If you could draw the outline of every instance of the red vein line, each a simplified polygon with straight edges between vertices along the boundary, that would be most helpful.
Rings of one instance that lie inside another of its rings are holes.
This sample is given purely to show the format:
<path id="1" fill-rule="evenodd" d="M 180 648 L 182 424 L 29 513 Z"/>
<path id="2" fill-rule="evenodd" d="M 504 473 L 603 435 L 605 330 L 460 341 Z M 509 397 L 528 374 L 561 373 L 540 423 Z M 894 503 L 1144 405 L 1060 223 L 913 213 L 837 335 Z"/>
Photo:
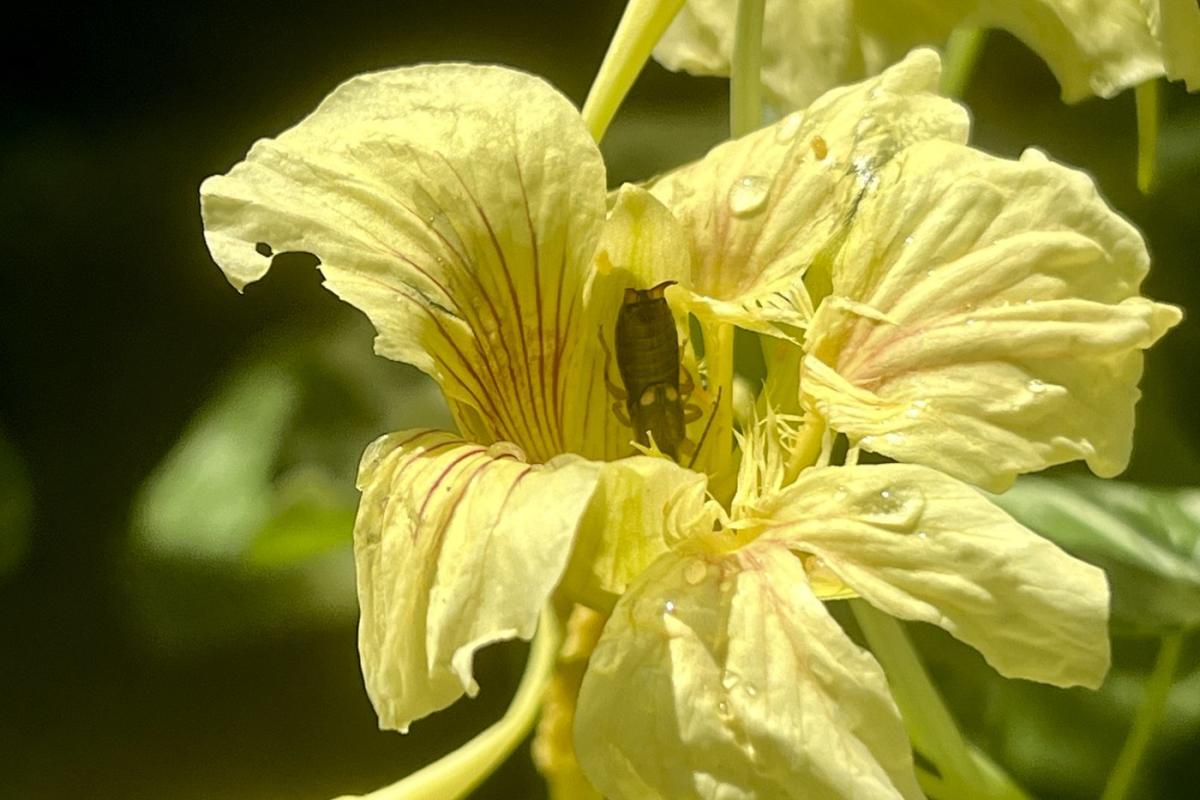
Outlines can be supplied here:
<path id="1" fill-rule="evenodd" d="M 426 492 L 425 497 L 419 509 L 413 529 L 412 538 L 416 539 L 418 531 L 422 524 L 426 510 L 437 489 L 459 463 L 475 455 L 486 452 L 486 448 L 478 447 L 473 449 L 469 449 L 454 458 L 441 472 Z"/>
<path id="2" fill-rule="evenodd" d="M 526 188 L 520 163 L 514 150 L 512 155 L 522 196 L 525 217 L 531 240 L 533 255 L 533 273 L 537 314 L 539 377 L 539 383 L 541 391 L 542 407 L 539 419 L 544 420 L 550 416 L 550 405 L 547 394 L 545 350 L 547 345 L 545 334 L 540 273 L 540 251 L 537 234 L 533 225 Z M 561 449 L 561 437 L 556 441 L 552 433 L 548 432 L 551 439 L 550 446 L 552 450 Z"/>
<path id="3" fill-rule="evenodd" d="M 466 182 L 448 159 L 439 154 L 443 161 L 455 176 L 463 190 L 471 201 L 488 233 L 493 248 L 499 260 L 509 292 L 513 307 L 514 318 L 519 325 L 523 317 L 515 284 L 503 250 L 488 216 Z M 534 393 L 533 383 L 528 364 L 529 360 L 527 343 L 522 329 L 518 333 L 525 361 L 525 373 L 531 401 Z M 541 433 L 541 427 L 533 425 L 525 413 L 525 404 L 517 404 L 526 423 L 526 431 L 529 435 L 531 446 L 536 446 L 533 440 L 535 431 Z M 543 435 L 541 444 L 544 448 L 547 444 Z"/>

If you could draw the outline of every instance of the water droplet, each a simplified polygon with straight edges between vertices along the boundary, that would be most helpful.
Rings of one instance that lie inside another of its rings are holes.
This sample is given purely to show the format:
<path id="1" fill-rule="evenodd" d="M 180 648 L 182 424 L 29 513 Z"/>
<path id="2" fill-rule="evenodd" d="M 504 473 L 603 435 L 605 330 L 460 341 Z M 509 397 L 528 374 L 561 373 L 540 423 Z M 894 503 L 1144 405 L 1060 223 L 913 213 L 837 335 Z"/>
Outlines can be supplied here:
<path id="1" fill-rule="evenodd" d="M 757 688 L 751 683 L 747 683 L 743 685 L 743 690 L 748 697 L 755 697 L 758 692 Z"/>
<path id="2" fill-rule="evenodd" d="M 705 578 L 707 574 L 707 565 L 701 560 L 697 559 L 688 563 L 684 569 L 684 578 L 687 583 L 694 586 L 700 584 Z"/>
<path id="3" fill-rule="evenodd" d="M 723 716 L 727 716 L 729 713 L 729 707 L 727 701 L 720 701 L 717 706 L 718 713 Z"/>
<path id="4" fill-rule="evenodd" d="M 885 488 L 880 491 L 879 494 L 880 498 L 886 502 L 888 502 L 894 497 L 892 490 Z"/>
<path id="5" fill-rule="evenodd" d="M 924 530 L 921 530 L 916 533 L 918 539 L 924 540 L 928 540 L 928 532 Z"/>
<path id="6" fill-rule="evenodd" d="M 978 324 L 978 320 L 974 318 L 967 318 L 964 323 L 968 326 L 973 326 Z"/>
<path id="7" fill-rule="evenodd" d="M 907 235 L 903 241 L 903 243 L 906 247 L 914 243 L 914 237 L 911 235 Z"/>
<path id="8" fill-rule="evenodd" d="M 1042 380 L 1034 378 L 1027 383 L 1027 388 L 1030 393 L 1037 394 L 1043 393 L 1046 389 L 1046 385 Z"/>
<path id="9" fill-rule="evenodd" d="M 742 177 L 735 181 L 729 192 L 728 201 L 730 210 L 735 216 L 744 217 L 753 215 L 762 209 L 768 197 L 770 186 L 770 179 L 756 174 Z"/>
<path id="10" fill-rule="evenodd" d="M 905 416 L 911 419 L 915 419 L 921 416 L 928 407 L 928 401 L 922 399 L 918 399 L 911 402 L 905 412 Z"/>
<path id="11" fill-rule="evenodd" d="M 732 690 L 737 685 L 740 680 L 740 676 L 735 672 L 727 670 L 724 674 L 722 680 L 722 686 L 727 690 Z"/>
<path id="12" fill-rule="evenodd" d="M 664 605 L 664 612 L 667 614 L 674 614 L 676 609 L 676 605 L 673 601 L 667 600 Z"/>
<path id="13" fill-rule="evenodd" d="M 781 143 L 786 143 L 795 138 L 803 121 L 804 113 L 798 111 L 789 115 L 779 122 L 776 129 L 776 140 Z"/>

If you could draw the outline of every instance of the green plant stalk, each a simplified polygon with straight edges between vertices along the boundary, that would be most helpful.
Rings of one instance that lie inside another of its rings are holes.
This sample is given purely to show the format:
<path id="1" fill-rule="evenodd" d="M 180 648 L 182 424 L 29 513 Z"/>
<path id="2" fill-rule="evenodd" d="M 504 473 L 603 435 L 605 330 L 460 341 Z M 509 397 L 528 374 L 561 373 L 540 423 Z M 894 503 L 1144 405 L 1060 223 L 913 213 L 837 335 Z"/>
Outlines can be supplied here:
<path id="1" fill-rule="evenodd" d="M 1137 184 L 1140 191 L 1145 195 L 1153 191 L 1157 182 L 1157 148 L 1160 118 L 1160 88 L 1158 79 L 1152 79 L 1137 86 L 1135 90 L 1138 137 Z"/>
<path id="2" fill-rule="evenodd" d="M 980 28 L 957 28 L 951 33 L 946 45 L 940 84 L 940 90 L 946 97 L 961 98 L 974 74 L 987 36 L 987 30 Z"/>
<path id="3" fill-rule="evenodd" d="M 602 139 L 615 114 L 649 57 L 653 49 L 683 5 L 684 0 L 630 0 L 627 6 L 591 87 L 581 112 L 590 133 L 597 142 Z"/>
<path id="4" fill-rule="evenodd" d="M 737 0 L 736 26 L 731 68 L 730 97 L 730 130 L 732 138 L 738 138 L 757 129 L 761 125 L 762 113 L 762 92 L 761 79 L 762 57 L 762 39 L 765 11 L 765 0 Z"/>
<path id="5" fill-rule="evenodd" d="M 1138 766 L 1151 740 L 1155 728 L 1162 718 L 1178 664 L 1183 640 L 1182 632 L 1167 635 L 1162 638 L 1155 666 L 1146 685 L 1144 698 L 1117 761 L 1105 787 L 1101 800 L 1122 800 L 1127 796 L 1137 772 Z"/>
<path id="6" fill-rule="evenodd" d="M 363 796 L 343 796 L 336 800 L 455 800 L 466 796 L 499 766 L 525 738 L 536 721 L 542 700 L 554 671 L 558 651 L 562 638 L 562 626 L 555 612 L 549 607 L 542 613 L 538 631 L 532 644 L 526 668 L 510 706 L 502 718 L 458 749 L 392 785 Z"/>
<path id="7" fill-rule="evenodd" d="M 922 785 L 943 800 L 971 797 L 998 800 L 1027 800 L 1027 795 L 996 765 L 969 745 L 962 735 L 939 694 L 931 682 L 906 632 L 898 621 L 861 600 L 851 600 L 850 605 L 872 651 L 885 670 L 893 693 L 915 747 L 934 763 L 942 774 L 941 781 L 935 783 L 927 773 Z"/>

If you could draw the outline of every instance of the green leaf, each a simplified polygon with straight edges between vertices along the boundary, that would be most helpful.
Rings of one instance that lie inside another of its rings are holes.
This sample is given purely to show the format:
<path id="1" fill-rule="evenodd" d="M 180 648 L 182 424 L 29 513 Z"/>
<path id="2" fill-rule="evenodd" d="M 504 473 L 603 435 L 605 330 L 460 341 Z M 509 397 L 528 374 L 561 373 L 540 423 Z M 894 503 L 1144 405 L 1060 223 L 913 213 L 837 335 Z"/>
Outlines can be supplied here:
<path id="1" fill-rule="evenodd" d="M 150 637 L 169 649 L 203 647 L 211 643 L 345 618 L 356 610 L 350 541 L 358 498 L 355 482 L 359 454 L 371 440 L 388 431 L 415 426 L 446 427 L 451 423 L 437 387 L 417 371 L 373 356 L 368 326 L 361 324 L 267 343 L 226 378 L 198 412 L 174 447 L 147 479 L 134 503 L 128 565 L 133 613 Z"/>
<path id="2" fill-rule="evenodd" d="M 1113 590 L 1112 624 L 1115 632 L 1149 634 L 1200 626 L 1200 489 L 1164 490 L 1087 477 L 1056 479 L 1021 478 L 1010 491 L 992 499 L 1028 527 L 1054 541 L 1073 554 L 1106 570 Z"/>

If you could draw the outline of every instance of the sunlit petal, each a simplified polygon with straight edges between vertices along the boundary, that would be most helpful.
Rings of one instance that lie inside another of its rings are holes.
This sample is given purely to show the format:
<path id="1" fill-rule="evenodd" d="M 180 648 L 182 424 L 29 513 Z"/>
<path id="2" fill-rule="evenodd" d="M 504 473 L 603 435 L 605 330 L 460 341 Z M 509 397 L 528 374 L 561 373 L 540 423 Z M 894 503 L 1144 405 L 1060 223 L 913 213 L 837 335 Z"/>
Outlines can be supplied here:
<path id="1" fill-rule="evenodd" d="M 604 168 L 599 153 L 572 105 L 543 81 L 523 73 L 492 67 L 444 65 L 401 69 L 360 76 L 340 86 L 305 120 L 276 138 L 261 141 L 228 174 L 207 179 L 201 190 L 206 240 L 215 259 L 238 289 L 262 277 L 271 266 L 270 252 L 305 251 L 318 256 L 328 287 L 369 316 L 379 333 L 375 347 L 380 354 L 415 365 L 439 380 L 461 427 L 477 441 L 516 441 L 538 462 L 569 448 L 563 433 L 568 377 L 578 368 L 582 290 L 604 217 Z"/>
<path id="2" fill-rule="evenodd" d="M 1184 80 L 1190 92 L 1200 91 L 1200 6 L 1193 0 L 1140 0 L 1150 20 L 1151 29 L 1161 42 L 1168 77 L 1174 80 Z"/>
<path id="3" fill-rule="evenodd" d="M 1126 0 L 766 0 L 762 78 L 768 101 L 782 110 L 803 107 L 829 88 L 874 75 L 916 46 L 944 44 L 955 27 L 994 28 L 1008 30 L 1043 58 L 1058 78 L 1065 101 L 1074 102 L 1094 95 L 1108 97 L 1163 73 L 1163 55 L 1140 4 Z M 666 67 L 703 75 L 730 75 L 736 4 L 722 0 L 689 0 L 653 54 Z M 1189 0 L 1142 0 L 1141 5 L 1163 4 L 1164 32 L 1172 10 L 1182 13 Z"/>
<path id="4" fill-rule="evenodd" d="M 807 554 L 806 564 L 831 571 L 873 605 L 894 616 L 937 624 L 976 649 L 1002 674 L 1064 686 L 1083 685 L 1095 688 L 1102 682 L 1110 663 L 1107 629 L 1109 591 L 1102 571 L 1066 554 L 1055 545 L 1026 529 L 967 485 L 925 467 L 891 464 L 811 469 L 780 494 L 761 500 L 757 510 L 764 520 L 764 538 Z"/>
<path id="5" fill-rule="evenodd" d="M 597 465 L 564 455 L 544 465 L 525 464 L 511 448 L 478 446 L 445 433 L 426 430 L 394 433 L 375 441 L 364 454 L 358 482 L 363 495 L 355 527 L 355 549 L 361 617 L 359 645 L 366 686 L 383 727 L 404 730 L 413 721 L 478 690 L 471 670 L 474 652 L 492 642 L 533 636 L 540 610 L 564 571 L 581 517 L 596 487 Z"/>
<path id="6" fill-rule="evenodd" d="M 823 799 L 919 798 L 907 737 L 882 672 L 872 657 L 853 644 L 810 591 L 800 561 L 780 543 L 764 542 L 722 557 L 667 554 L 652 566 L 619 602 L 593 655 L 581 689 L 575 729 L 577 754 L 587 776 L 604 795 L 615 800 L 658 798 Z"/>
<path id="7" fill-rule="evenodd" d="M 1129 455 L 1143 351 L 1181 318 L 1179 310 L 1136 296 L 1149 260 L 1139 233 L 1104 204 L 1088 177 L 1052 163 L 1031 150 L 1017 163 L 945 143 L 927 143 L 910 149 L 879 173 L 879 189 L 863 199 L 834 271 L 833 295 L 822 304 L 810 329 L 801 387 L 811 405 L 863 447 L 902 461 L 923 463 L 993 490 L 1005 489 L 1017 474 L 1083 458 L 1096 473 L 1109 477 L 1123 470 Z"/>
<path id="8" fill-rule="evenodd" d="M 941 65 L 935 52 L 923 49 L 878 77 L 825 95 L 808 110 L 786 117 L 771 127 L 713 149 L 704 159 L 659 179 L 651 188 L 682 224 L 692 248 L 692 274 L 683 286 L 701 299 L 692 299 L 694 311 L 768 334 L 805 326 L 812 314 L 812 272 L 827 272 L 864 190 L 873 183 L 876 170 L 911 143 L 935 138 L 965 143 L 968 117 L 962 108 L 935 94 Z"/>

